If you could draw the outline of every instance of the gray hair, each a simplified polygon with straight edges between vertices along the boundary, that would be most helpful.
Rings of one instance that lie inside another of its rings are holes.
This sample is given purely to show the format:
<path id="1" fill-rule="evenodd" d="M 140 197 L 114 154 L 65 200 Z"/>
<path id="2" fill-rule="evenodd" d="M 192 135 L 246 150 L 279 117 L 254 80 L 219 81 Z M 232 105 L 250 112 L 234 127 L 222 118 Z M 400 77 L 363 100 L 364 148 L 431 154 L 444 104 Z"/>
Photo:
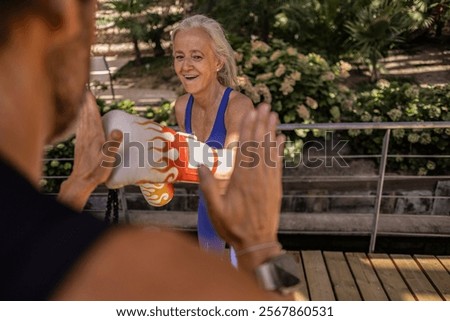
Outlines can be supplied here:
<path id="1" fill-rule="evenodd" d="M 223 29 L 219 23 L 215 20 L 202 15 L 194 15 L 181 21 L 179 25 L 175 28 L 171 34 L 172 44 L 177 34 L 180 31 L 195 28 L 201 28 L 207 32 L 213 41 L 213 48 L 218 58 L 222 59 L 224 65 L 218 72 L 217 76 L 219 83 L 225 86 L 235 88 L 237 87 L 237 68 L 234 56 L 234 52 L 226 37 Z"/>

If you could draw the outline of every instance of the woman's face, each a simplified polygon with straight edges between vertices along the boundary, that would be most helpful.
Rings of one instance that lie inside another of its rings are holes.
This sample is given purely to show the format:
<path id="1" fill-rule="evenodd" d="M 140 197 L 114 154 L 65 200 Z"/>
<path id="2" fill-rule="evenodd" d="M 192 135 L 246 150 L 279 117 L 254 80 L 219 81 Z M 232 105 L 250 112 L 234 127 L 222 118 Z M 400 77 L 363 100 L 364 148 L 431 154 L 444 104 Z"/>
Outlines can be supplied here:
<path id="1" fill-rule="evenodd" d="M 217 74 L 222 66 L 221 61 L 217 58 L 213 49 L 213 45 L 212 40 L 207 32 L 200 28 L 193 28 L 186 30 L 181 30 L 176 34 L 173 45 L 174 68 L 185 89 L 188 93 L 195 94 L 200 93 L 208 89 L 210 85 L 217 83 Z"/>

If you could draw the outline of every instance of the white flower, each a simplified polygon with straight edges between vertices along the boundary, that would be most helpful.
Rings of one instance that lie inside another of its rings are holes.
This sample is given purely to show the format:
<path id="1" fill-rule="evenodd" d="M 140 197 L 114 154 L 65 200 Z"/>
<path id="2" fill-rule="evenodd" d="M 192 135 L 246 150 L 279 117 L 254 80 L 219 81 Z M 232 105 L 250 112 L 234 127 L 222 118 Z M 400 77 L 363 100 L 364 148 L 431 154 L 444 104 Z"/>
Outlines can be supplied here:
<path id="1" fill-rule="evenodd" d="M 400 109 L 396 108 L 392 109 L 386 114 L 391 118 L 392 121 L 396 121 L 400 119 L 402 115 L 402 111 Z"/>
<path id="2" fill-rule="evenodd" d="M 289 56 L 297 56 L 297 49 L 296 49 L 292 47 L 288 47 L 286 51 Z"/>
<path id="3" fill-rule="evenodd" d="M 235 52 L 234 51 L 234 56 L 237 63 L 241 62 L 243 59 L 243 53 Z"/>
<path id="4" fill-rule="evenodd" d="M 271 49 L 269 45 L 262 41 L 256 40 L 257 41 L 252 41 L 251 45 L 252 49 L 252 51 L 257 51 L 266 52 L 270 50 Z"/>
<path id="5" fill-rule="evenodd" d="M 285 79 L 282 83 L 280 89 L 284 96 L 286 96 L 292 92 L 293 92 L 294 87 L 293 89 L 292 85 L 287 81 L 286 80 L 288 79 Z"/>
<path id="6" fill-rule="evenodd" d="M 310 113 L 308 109 L 305 105 L 301 104 L 301 105 L 297 107 L 297 112 L 300 118 L 306 120 L 310 119 Z"/>
<path id="7" fill-rule="evenodd" d="M 279 64 L 277 70 L 275 72 L 275 76 L 278 77 L 282 76 L 286 71 L 286 67 L 282 64 Z"/>
<path id="8" fill-rule="evenodd" d="M 389 81 L 384 79 L 381 79 L 377 81 L 376 86 L 381 89 L 389 88 L 390 87 L 390 83 Z"/>
<path id="9" fill-rule="evenodd" d="M 269 89 L 265 84 L 260 83 L 256 85 L 254 87 L 259 96 L 262 95 L 264 99 L 264 103 L 265 102 L 270 104 L 272 101 L 272 96 Z"/>
<path id="10" fill-rule="evenodd" d="M 321 75 L 320 79 L 323 81 L 333 81 L 335 79 L 335 75 L 330 71 L 329 71 L 325 72 L 325 73 Z"/>
<path id="11" fill-rule="evenodd" d="M 256 81 L 266 81 L 272 79 L 274 75 L 272 72 L 267 73 L 261 74 L 260 74 L 256 76 Z"/>
<path id="12" fill-rule="evenodd" d="M 253 65 L 255 64 L 259 64 L 260 62 L 260 60 L 257 56 L 253 55 L 252 55 L 250 59 L 250 63 Z"/>
<path id="13" fill-rule="evenodd" d="M 352 68 L 351 64 L 349 64 L 349 63 L 342 60 L 338 62 L 339 66 L 339 69 L 342 71 L 347 71 L 347 72 L 351 70 Z"/>
<path id="14" fill-rule="evenodd" d="M 280 50 L 276 50 L 275 53 L 274 51 L 270 57 L 270 61 L 275 61 L 279 59 L 282 55 L 282 52 Z"/>
<path id="15" fill-rule="evenodd" d="M 306 98 L 306 105 L 310 107 L 312 109 L 316 109 L 318 108 L 318 104 L 316 100 L 308 96 Z"/>
<path id="16" fill-rule="evenodd" d="M 301 79 L 301 73 L 299 71 L 295 71 L 293 72 L 288 76 L 291 78 L 296 81 L 302 80 Z"/>

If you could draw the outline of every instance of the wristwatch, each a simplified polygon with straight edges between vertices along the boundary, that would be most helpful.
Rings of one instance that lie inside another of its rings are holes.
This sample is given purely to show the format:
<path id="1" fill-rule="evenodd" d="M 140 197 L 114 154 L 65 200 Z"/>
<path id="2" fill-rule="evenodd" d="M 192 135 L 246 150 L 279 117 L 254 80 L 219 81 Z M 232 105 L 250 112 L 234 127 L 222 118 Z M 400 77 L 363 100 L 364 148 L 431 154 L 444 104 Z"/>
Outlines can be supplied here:
<path id="1" fill-rule="evenodd" d="M 301 282 L 300 279 L 300 267 L 298 262 L 291 255 L 284 253 L 272 258 L 257 267 L 255 270 L 256 277 L 261 287 L 270 291 L 277 291 L 284 295 L 289 294 L 298 290 Z"/>

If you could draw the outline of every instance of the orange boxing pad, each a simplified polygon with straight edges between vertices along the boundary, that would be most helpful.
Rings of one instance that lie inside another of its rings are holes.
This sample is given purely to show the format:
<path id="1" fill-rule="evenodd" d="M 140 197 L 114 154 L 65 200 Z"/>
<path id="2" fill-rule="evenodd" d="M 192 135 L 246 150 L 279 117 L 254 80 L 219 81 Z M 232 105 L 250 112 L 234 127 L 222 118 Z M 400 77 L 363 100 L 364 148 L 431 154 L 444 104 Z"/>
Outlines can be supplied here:
<path id="1" fill-rule="evenodd" d="M 153 121 L 117 110 L 113 110 L 103 116 L 103 125 L 107 136 L 115 129 L 121 130 L 123 134 L 123 140 L 120 145 L 118 151 L 114 156 L 116 161 L 111 175 L 105 184 L 109 189 L 116 189 L 128 185 L 139 185 L 147 201 L 153 206 L 162 206 L 170 202 L 173 196 L 173 186 L 167 183 L 181 182 L 198 183 L 198 167 L 205 164 L 216 176 L 225 179 L 230 176 L 234 165 L 234 151 L 230 149 L 215 149 L 197 140 L 195 136 L 180 132 L 176 132 L 167 126 L 163 126 Z"/>
<path id="2" fill-rule="evenodd" d="M 168 204 L 172 200 L 174 193 L 174 188 L 173 184 L 169 183 L 155 183 L 157 184 L 150 183 L 146 183 L 139 186 L 142 194 L 149 205 L 156 207 L 161 207 Z"/>

